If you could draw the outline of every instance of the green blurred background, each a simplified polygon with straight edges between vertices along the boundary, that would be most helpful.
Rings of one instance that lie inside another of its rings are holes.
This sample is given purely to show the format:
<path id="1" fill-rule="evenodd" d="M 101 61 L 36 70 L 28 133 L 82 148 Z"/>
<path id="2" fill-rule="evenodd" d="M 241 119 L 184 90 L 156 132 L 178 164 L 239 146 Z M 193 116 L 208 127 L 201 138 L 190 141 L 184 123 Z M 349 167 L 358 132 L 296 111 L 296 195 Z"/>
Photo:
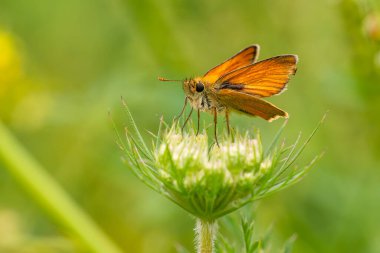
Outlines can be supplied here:
<path id="1" fill-rule="evenodd" d="M 157 82 L 157 75 L 175 79 L 199 75 L 250 44 L 261 44 L 260 60 L 280 54 L 298 54 L 300 59 L 297 75 L 291 81 L 287 92 L 270 100 L 291 114 L 284 136 L 291 141 L 299 131 L 310 133 L 324 113 L 329 110 L 327 120 L 307 148 L 301 160 L 305 163 L 314 155 L 326 150 L 325 155 L 308 177 L 299 184 L 260 202 L 256 217 L 261 230 L 273 224 L 275 240 L 281 242 L 293 234 L 297 234 L 294 252 L 380 252 L 380 2 L 375 0 L 269 1 L 242 1 L 106 0 L 28 1 L 0 0 L 0 120 L 56 181 L 124 252 L 175 252 L 175 245 L 180 243 L 191 250 L 193 243 L 193 219 L 181 209 L 149 189 L 135 178 L 120 161 L 121 153 L 115 143 L 115 134 L 108 117 L 109 110 L 118 125 L 123 126 L 124 115 L 119 96 L 125 98 L 140 128 L 156 132 L 161 114 L 168 122 L 180 111 L 184 97 L 180 85 Z M 87 252 L 78 239 L 44 208 L 19 180 L 11 174 L 4 162 L 0 160 L 0 252 Z M 231 125 L 240 129 L 259 127 L 267 144 L 282 122 L 267 123 L 262 120 L 234 114 Z M 210 123 L 210 115 L 202 114 L 203 119 Z"/>

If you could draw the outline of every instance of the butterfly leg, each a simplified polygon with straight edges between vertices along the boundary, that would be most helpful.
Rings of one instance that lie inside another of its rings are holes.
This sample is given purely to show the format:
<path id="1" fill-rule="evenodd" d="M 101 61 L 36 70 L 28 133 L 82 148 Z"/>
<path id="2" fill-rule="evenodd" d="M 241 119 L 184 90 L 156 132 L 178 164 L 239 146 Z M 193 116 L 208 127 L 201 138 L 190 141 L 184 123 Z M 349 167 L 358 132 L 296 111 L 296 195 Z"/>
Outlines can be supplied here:
<path id="1" fill-rule="evenodd" d="M 196 135 L 200 134 L 199 133 L 200 125 L 200 111 L 198 108 L 197 113 L 197 120 L 198 118 L 197 127 L 197 131 Z"/>
<path id="2" fill-rule="evenodd" d="M 188 99 L 186 96 L 185 99 L 184 105 L 179 115 L 177 117 L 176 116 L 174 120 L 176 121 L 180 120 L 179 119 L 183 114 L 187 105 Z"/>
<path id="3" fill-rule="evenodd" d="M 181 132 L 183 132 L 184 128 L 189 120 L 193 112 L 193 108 L 191 108 L 191 110 L 183 125 L 181 129 Z"/>
<path id="4" fill-rule="evenodd" d="M 226 108 L 225 113 L 225 115 L 227 128 L 228 136 L 230 136 L 230 131 L 229 116 L 229 112 Z"/>
<path id="5" fill-rule="evenodd" d="M 214 109 L 214 136 L 217 146 L 220 147 L 218 142 L 217 135 L 217 110 L 216 108 L 212 108 Z"/>

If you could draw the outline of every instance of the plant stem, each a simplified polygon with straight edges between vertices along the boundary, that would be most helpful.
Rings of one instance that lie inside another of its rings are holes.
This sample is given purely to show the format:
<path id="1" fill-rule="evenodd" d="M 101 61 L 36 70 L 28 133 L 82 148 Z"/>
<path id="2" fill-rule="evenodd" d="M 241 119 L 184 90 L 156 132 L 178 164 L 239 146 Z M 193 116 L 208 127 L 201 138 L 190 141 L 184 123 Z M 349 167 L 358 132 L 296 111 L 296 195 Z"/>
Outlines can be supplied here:
<path id="1" fill-rule="evenodd" d="M 122 252 L 93 221 L 71 198 L 59 185 L 31 155 L 14 137 L 0 121 L 0 161 L 4 164 L 3 168 L 8 170 L 15 178 L 18 183 L 23 186 L 36 202 L 62 225 L 84 246 L 91 252 L 102 253 L 120 253 Z"/>
<path id="2" fill-rule="evenodd" d="M 211 221 L 207 220 L 197 219 L 195 231 L 196 231 L 197 253 L 213 253 L 214 251 L 214 242 L 216 235 L 217 229 L 217 225 L 215 221 Z"/>

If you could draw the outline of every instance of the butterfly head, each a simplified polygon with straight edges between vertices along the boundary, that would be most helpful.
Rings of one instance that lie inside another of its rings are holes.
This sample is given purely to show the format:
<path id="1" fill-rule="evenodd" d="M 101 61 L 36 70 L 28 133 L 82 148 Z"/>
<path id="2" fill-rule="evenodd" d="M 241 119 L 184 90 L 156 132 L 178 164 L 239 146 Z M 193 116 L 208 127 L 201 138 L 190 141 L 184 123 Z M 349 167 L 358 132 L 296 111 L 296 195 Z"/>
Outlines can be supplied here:
<path id="1" fill-rule="evenodd" d="M 194 78 L 196 79 L 190 78 L 192 79 L 185 79 L 183 83 L 183 89 L 186 96 L 191 100 L 201 97 L 205 89 L 205 87 L 204 85 L 199 78 Z"/>
<path id="2" fill-rule="evenodd" d="M 183 89 L 186 96 L 192 107 L 196 109 L 202 110 L 208 110 L 210 106 L 210 101 L 208 98 L 206 88 L 204 83 L 201 78 L 196 78 L 192 79 L 188 79 L 184 80 L 183 85 Z"/>

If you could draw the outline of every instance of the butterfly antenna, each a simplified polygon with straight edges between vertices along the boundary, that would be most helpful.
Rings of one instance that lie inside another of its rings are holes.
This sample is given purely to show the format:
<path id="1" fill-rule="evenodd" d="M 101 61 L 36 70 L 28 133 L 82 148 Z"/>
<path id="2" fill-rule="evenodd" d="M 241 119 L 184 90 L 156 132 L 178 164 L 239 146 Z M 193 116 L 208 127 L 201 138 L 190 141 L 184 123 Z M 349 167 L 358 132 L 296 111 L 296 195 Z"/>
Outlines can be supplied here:
<path id="1" fill-rule="evenodd" d="M 158 77 L 159 82 L 160 81 L 171 82 L 172 81 L 176 82 L 180 82 L 183 80 L 177 80 L 167 79 L 162 77 Z"/>

